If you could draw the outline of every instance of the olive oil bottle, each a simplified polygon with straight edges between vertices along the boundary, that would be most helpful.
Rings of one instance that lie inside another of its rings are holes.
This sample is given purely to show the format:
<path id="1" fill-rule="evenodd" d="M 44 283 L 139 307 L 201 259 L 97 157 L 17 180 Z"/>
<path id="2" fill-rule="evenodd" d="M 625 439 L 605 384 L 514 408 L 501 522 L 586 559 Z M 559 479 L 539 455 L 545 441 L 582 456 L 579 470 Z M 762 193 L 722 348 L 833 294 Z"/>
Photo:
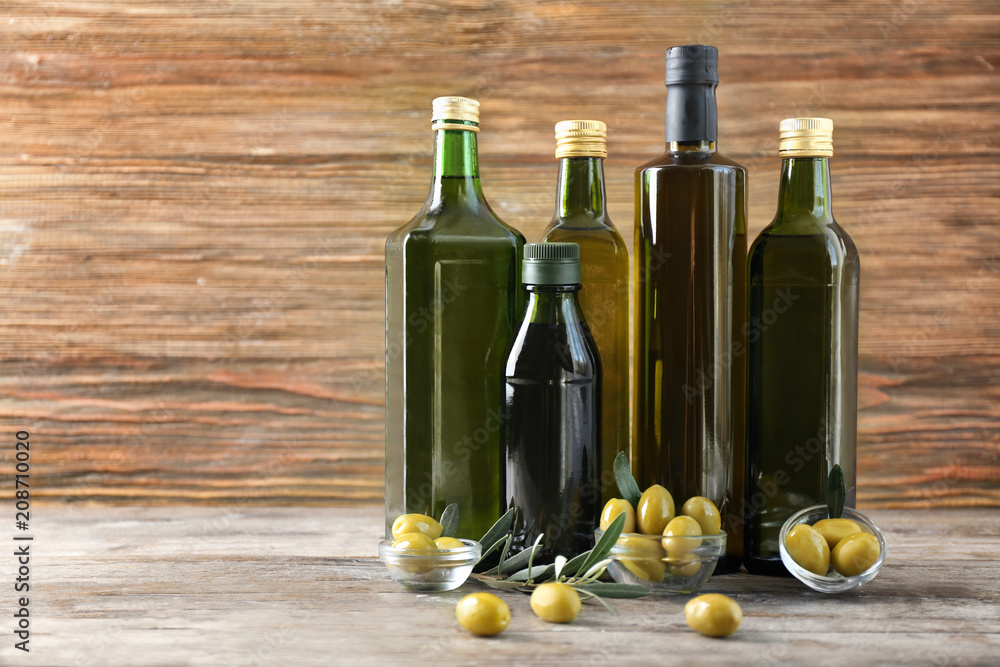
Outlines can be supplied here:
<path id="1" fill-rule="evenodd" d="M 826 479 L 834 463 L 844 468 L 847 506 L 855 505 L 856 483 L 857 385 L 859 261 L 855 243 L 833 218 L 829 159 L 832 155 L 832 121 L 824 118 L 789 118 L 780 123 L 781 177 L 778 210 L 772 223 L 761 232 L 749 251 L 747 460 L 745 565 L 750 573 L 785 574 L 779 555 L 778 537 L 781 526 L 795 511 L 826 502 Z"/>
<path id="2" fill-rule="evenodd" d="M 635 175 L 635 376 L 632 467 L 640 486 L 662 484 L 680 503 L 694 495 L 706 496 L 718 506 L 727 535 L 727 553 L 719 562 L 716 573 L 734 571 L 740 567 L 743 538 L 739 501 L 743 498 L 745 349 L 744 344 L 746 232 L 746 169 L 717 152 L 717 50 L 710 45 L 671 46 L 666 55 L 666 153 L 638 168 Z"/>
<path id="3" fill-rule="evenodd" d="M 528 299 L 524 316 L 507 352 L 504 371 L 506 383 L 504 414 L 505 501 L 517 511 L 512 530 L 512 551 L 517 552 L 531 546 L 539 535 L 543 535 L 537 562 L 551 562 L 557 554 L 570 557 L 592 548 L 602 506 L 601 469 L 601 364 L 597 348 L 577 298 L 581 288 L 580 246 L 573 243 L 539 243 L 524 246 L 523 280 Z"/>
<path id="4" fill-rule="evenodd" d="M 459 536 L 482 536 L 500 515 L 501 435 L 503 388 L 502 363 L 522 302 L 519 277 L 523 235 L 499 219 L 485 200 L 479 178 L 477 146 L 479 102 L 468 98 L 446 97 L 434 99 L 432 125 L 436 137 L 431 191 L 423 207 L 412 220 L 392 233 L 386 243 L 386 536 L 396 515 L 415 511 L 437 517 L 450 502 L 460 504 Z"/>
<path id="5" fill-rule="evenodd" d="M 544 232 L 543 241 L 576 243 L 580 247 L 582 286 L 579 296 L 580 306 L 597 346 L 602 368 L 602 388 L 601 479 L 605 502 L 616 495 L 614 479 L 613 463 L 618 453 L 629 450 L 629 314 L 628 251 L 620 234 L 607 213 L 603 162 L 607 155 L 605 122 L 589 120 L 568 120 L 555 125 L 556 157 L 559 161 L 558 184 L 555 215 Z"/>

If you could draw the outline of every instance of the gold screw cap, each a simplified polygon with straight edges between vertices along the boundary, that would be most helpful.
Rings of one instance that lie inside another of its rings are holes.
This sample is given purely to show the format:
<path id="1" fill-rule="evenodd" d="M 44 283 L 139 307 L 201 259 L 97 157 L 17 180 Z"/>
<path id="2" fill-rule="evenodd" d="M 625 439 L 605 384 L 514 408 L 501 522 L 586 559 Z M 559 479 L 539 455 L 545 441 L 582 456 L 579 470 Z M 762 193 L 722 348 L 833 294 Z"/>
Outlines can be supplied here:
<path id="1" fill-rule="evenodd" d="M 833 120 L 825 118 L 801 117 L 803 118 L 790 118 L 782 120 L 779 127 L 780 134 L 779 155 L 783 157 L 832 157 L 833 153 Z"/>
<path id="2" fill-rule="evenodd" d="M 555 158 L 590 157 L 607 158 L 606 142 L 607 128 L 605 122 L 590 120 L 569 120 L 560 122 L 555 125 L 556 151 Z"/>
<path id="3" fill-rule="evenodd" d="M 446 129 L 478 132 L 480 104 L 476 99 L 456 96 L 436 97 L 432 103 L 432 129 Z M 464 125 L 453 121 L 464 121 L 476 123 L 477 126 Z"/>

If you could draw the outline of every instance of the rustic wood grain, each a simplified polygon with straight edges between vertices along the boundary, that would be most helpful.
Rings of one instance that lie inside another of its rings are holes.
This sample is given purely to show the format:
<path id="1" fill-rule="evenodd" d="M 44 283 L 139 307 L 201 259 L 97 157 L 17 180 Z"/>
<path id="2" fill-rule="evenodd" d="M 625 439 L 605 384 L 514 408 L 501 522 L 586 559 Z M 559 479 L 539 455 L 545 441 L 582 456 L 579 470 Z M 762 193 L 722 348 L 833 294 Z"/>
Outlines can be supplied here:
<path id="1" fill-rule="evenodd" d="M 551 213 L 555 184 L 551 127 L 565 117 L 595 117 L 609 122 L 609 208 L 631 247 L 632 169 L 661 150 L 664 47 L 705 40 L 721 49 L 720 142 L 724 152 L 750 166 L 750 232 L 756 235 L 773 213 L 777 187 L 776 126 L 785 115 L 829 115 L 836 121 L 835 213 L 859 245 L 862 261 L 860 499 L 866 506 L 1000 505 L 1000 113 L 1000 12 L 993 0 L 896 2 L 536 2 L 131 2 L 7 2 L 0 33 L 0 425 L 33 432 L 37 498 L 109 503 L 377 503 L 382 491 L 383 293 L 382 249 L 385 236 L 417 211 L 426 193 L 430 163 L 429 102 L 436 94 L 476 95 L 483 104 L 482 171 L 487 195 L 500 215 L 536 240 Z M 11 470 L 5 447 L 0 472 Z"/>
<path id="2" fill-rule="evenodd" d="M 725 640 L 708 639 L 688 629 L 682 612 L 689 595 L 612 601 L 617 619 L 599 606 L 586 605 L 577 621 L 567 625 L 546 624 L 531 613 L 526 594 L 499 592 L 513 611 L 511 625 L 501 637 L 475 638 L 459 628 L 453 607 L 464 594 L 487 589 L 474 581 L 448 593 L 418 594 L 394 584 L 375 554 L 382 527 L 380 508 L 62 508 L 48 508 L 34 519 L 37 562 L 32 578 L 30 656 L 14 650 L 9 640 L 0 643 L 2 664 L 127 666 L 168 665 L 376 665 L 420 657 L 441 664 L 595 665 L 702 664 L 725 665 L 792 664 L 994 664 L 1000 649 L 998 626 L 1000 519 L 994 510 L 872 511 L 887 537 L 887 558 L 879 576 L 855 592 L 839 595 L 816 594 L 794 579 L 734 575 L 712 578 L 702 591 L 728 594 L 740 603 L 745 616 L 738 633 Z M 6 579 L 10 558 L 3 558 L 1 571 Z"/>

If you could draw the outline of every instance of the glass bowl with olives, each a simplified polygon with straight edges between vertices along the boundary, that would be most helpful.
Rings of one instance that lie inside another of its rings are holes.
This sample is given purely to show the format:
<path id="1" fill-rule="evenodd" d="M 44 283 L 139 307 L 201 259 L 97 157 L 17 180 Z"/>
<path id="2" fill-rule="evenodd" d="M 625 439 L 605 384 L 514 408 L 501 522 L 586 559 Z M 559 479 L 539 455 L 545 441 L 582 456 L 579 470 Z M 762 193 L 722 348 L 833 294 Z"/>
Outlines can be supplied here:
<path id="1" fill-rule="evenodd" d="M 817 505 L 802 510 L 790 517 L 781 528 L 779 539 L 779 549 L 782 562 L 790 573 L 812 589 L 824 593 L 839 593 L 855 589 L 874 578 L 884 562 L 886 550 L 884 535 L 874 521 L 852 508 L 844 508 L 840 517 L 831 519 L 828 505 Z"/>
<path id="2" fill-rule="evenodd" d="M 468 578 L 481 555 L 481 543 L 472 540 L 452 538 L 425 539 L 404 535 L 399 538 L 382 540 L 379 544 L 379 557 L 386 566 L 393 580 L 412 590 L 428 592 L 452 590 L 462 585 Z"/>
<path id="3" fill-rule="evenodd" d="M 722 532 L 708 535 L 696 535 L 684 534 L 678 531 L 675 535 L 651 535 L 639 533 L 623 533 L 613 547 L 609 556 L 612 560 L 606 570 L 616 582 L 639 585 L 649 589 L 655 593 L 672 593 L 683 594 L 695 592 L 712 576 L 718 561 L 726 548 L 726 534 Z M 601 529 L 594 533 L 598 541 L 603 534 Z"/>

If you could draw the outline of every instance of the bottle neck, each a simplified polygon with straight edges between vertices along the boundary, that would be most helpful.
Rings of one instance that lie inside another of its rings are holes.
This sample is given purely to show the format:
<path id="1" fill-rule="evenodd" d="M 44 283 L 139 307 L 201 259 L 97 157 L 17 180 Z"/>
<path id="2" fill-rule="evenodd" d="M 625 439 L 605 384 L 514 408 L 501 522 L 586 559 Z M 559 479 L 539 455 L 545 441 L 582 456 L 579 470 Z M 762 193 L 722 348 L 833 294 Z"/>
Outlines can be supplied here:
<path id="1" fill-rule="evenodd" d="M 832 222 L 832 199 L 830 178 L 829 159 L 824 157 L 783 158 L 779 194 L 778 214 L 775 221 L 776 226 L 789 221 L 806 218 L 821 222 Z"/>
<path id="2" fill-rule="evenodd" d="M 564 324 L 578 320 L 579 306 L 577 296 L 581 288 L 580 284 L 570 285 L 535 285 L 527 284 L 523 286 L 528 293 L 527 313 L 526 311 L 525 322 L 544 324 Z"/>
<path id="3" fill-rule="evenodd" d="M 714 153 L 714 145 L 717 140 L 718 117 L 714 83 L 682 83 L 667 85 L 667 97 L 665 123 L 665 136 L 667 144 L 689 145 L 694 142 L 710 143 Z"/>
<path id="4" fill-rule="evenodd" d="M 598 157 L 560 158 L 556 204 L 556 217 L 562 219 L 582 216 L 603 221 L 605 214 L 605 200 L 606 196 L 603 159 Z"/>
<path id="5" fill-rule="evenodd" d="M 474 207 L 484 200 L 479 175 L 477 133 L 470 131 L 437 129 L 435 133 L 435 145 L 433 167 L 433 179 L 429 198 L 432 205 L 453 204 L 466 204 Z"/>

